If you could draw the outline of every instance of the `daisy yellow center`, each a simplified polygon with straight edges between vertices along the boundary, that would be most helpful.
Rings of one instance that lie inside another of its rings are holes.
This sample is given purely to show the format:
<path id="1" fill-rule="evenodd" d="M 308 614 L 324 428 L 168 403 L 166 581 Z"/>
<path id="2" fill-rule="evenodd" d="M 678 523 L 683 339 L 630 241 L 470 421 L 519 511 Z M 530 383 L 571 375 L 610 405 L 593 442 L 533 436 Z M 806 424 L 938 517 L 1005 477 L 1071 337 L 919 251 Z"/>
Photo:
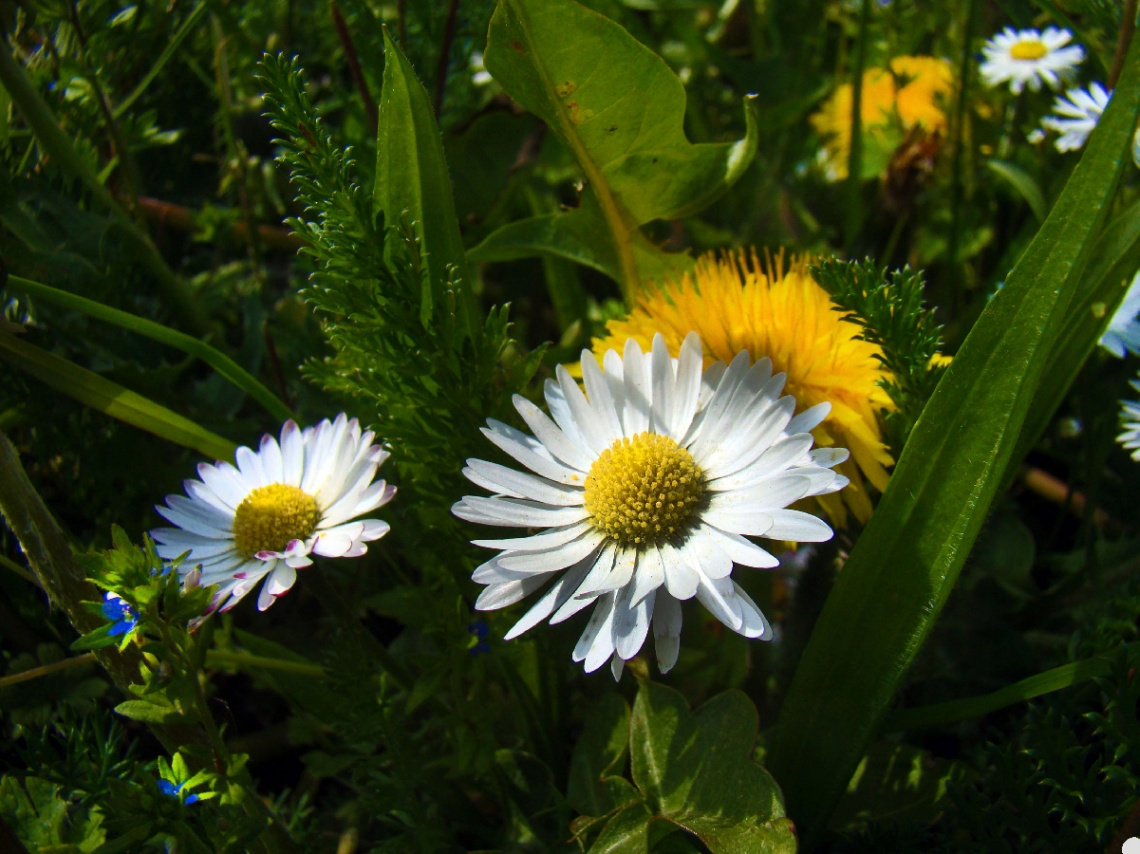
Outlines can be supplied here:
<path id="1" fill-rule="evenodd" d="M 591 467 L 585 482 L 584 502 L 595 527 L 622 546 L 657 545 L 682 533 L 690 523 L 705 492 L 703 473 L 689 452 L 667 436 L 643 432 L 631 438 L 624 437 L 616 441 L 598 457 Z"/>
<path id="2" fill-rule="evenodd" d="M 261 551 L 283 551 L 292 539 L 307 539 L 319 523 L 320 511 L 314 498 L 296 487 L 282 484 L 273 484 L 252 490 L 235 511 L 232 529 L 237 550 L 248 559 Z"/>
<path id="3" fill-rule="evenodd" d="M 1048 52 L 1048 48 L 1040 40 L 1028 40 L 1019 42 L 1011 47 L 1010 51 L 1010 55 L 1013 59 L 1030 61 L 1039 59 L 1045 56 Z"/>

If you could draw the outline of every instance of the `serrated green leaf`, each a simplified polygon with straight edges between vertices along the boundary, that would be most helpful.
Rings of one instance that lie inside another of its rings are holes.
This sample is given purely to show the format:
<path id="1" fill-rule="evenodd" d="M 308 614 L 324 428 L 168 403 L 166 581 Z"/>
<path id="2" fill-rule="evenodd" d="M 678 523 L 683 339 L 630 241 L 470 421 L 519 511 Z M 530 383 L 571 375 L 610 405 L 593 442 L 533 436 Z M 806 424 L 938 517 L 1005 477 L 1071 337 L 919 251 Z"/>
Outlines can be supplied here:
<path id="1" fill-rule="evenodd" d="M 31 846 L 31 851 L 92 852 L 105 842 L 105 831 L 101 828 L 102 816 L 97 809 L 88 809 L 81 803 L 74 803 L 68 799 L 60 786 L 44 779 L 30 776 L 18 780 L 14 777 L 0 778 L 0 814 L 21 842 Z"/>
<path id="2" fill-rule="evenodd" d="M 781 712 L 769 760 L 808 848 L 816 843 L 875 730 L 950 593 L 1013 456 L 1056 341 L 1061 334 L 1122 169 L 1140 103 L 1140 40 L 1133 40 L 1122 81 L 1052 212 L 1000 291 L 978 319 L 914 428 L 881 502 L 838 577 L 798 667 Z"/>
<path id="3" fill-rule="evenodd" d="M 681 83 L 662 60 L 615 23 L 571 0 L 500 0 L 492 17 L 484 63 L 509 96 L 544 120 L 573 153 L 586 178 L 584 197 L 593 200 L 604 224 L 610 251 L 617 261 L 618 279 L 628 295 L 637 291 L 643 276 L 631 245 L 640 225 L 655 220 L 690 215 L 711 203 L 741 176 L 755 154 L 759 131 L 751 101 L 744 103 L 747 129 L 745 138 L 734 143 L 690 144 L 683 131 L 686 94 Z"/>
<path id="4" fill-rule="evenodd" d="M 209 457 L 221 460 L 232 459 L 236 448 L 235 444 L 203 428 L 186 418 L 105 378 L 7 333 L 0 333 L 0 358 L 85 405 L 174 443 L 196 450 Z"/>
<path id="5" fill-rule="evenodd" d="M 400 222 L 406 211 L 419 241 L 427 276 L 422 293 L 421 320 L 426 327 L 443 298 L 445 287 L 449 280 L 459 280 L 458 310 L 461 315 L 461 328 L 469 334 L 476 329 L 474 298 L 457 220 L 449 175 L 440 134 L 428 96 L 406 58 L 385 28 L 384 32 L 385 58 L 377 138 L 377 163 L 373 202 L 374 212 L 383 214 L 386 224 L 394 225 Z"/>
<path id="6" fill-rule="evenodd" d="M 753 854 L 796 851 L 795 835 L 790 822 L 784 816 L 782 797 L 775 781 L 765 769 L 751 760 L 760 722 L 755 707 L 743 693 L 733 690 L 717 695 L 693 714 L 681 693 L 647 681 L 641 685 L 632 711 L 630 743 L 633 780 L 646 798 L 647 806 L 655 813 L 696 834 L 714 854 Z"/>

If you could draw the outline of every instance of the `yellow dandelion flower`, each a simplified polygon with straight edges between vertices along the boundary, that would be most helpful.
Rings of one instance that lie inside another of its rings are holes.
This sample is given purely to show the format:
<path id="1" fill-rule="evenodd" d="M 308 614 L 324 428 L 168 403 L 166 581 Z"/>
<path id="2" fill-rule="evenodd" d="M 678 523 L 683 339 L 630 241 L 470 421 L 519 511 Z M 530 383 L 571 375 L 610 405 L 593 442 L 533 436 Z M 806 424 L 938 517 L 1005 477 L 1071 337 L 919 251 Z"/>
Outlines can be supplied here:
<path id="1" fill-rule="evenodd" d="M 876 357 L 880 349 L 859 337 L 861 327 L 844 319 L 825 291 L 808 273 L 805 259 L 793 259 L 785 271 L 782 253 L 761 263 L 756 253 L 701 256 L 692 272 L 658 290 L 646 291 L 625 320 L 607 322 L 607 337 L 593 340 L 593 350 L 599 356 L 611 348 L 621 352 L 627 339 L 633 337 L 644 349 L 650 346 L 655 333 L 661 333 L 674 357 L 689 331 L 697 331 L 703 346 L 706 366 L 718 360 L 728 362 L 743 349 L 754 358 L 770 357 L 775 371 L 787 373 L 786 393 L 795 396 L 800 411 L 825 401 L 832 405 L 828 416 L 813 432 L 817 445 L 847 447 L 853 456 L 837 469 L 852 481 L 839 495 L 818 496 L 818 501 L 838 525 L 846 524 L 846 507 L 865 522 L 873 510 L 863 478 L 881 492 L 885 488 L 892 459 L 883 441 L 878 411 L 894 407 L 879 381 L 888 376 Z"/>
<path id="2" fill-rule="evenodd" d="M 870 68 L 864 72 L 860 104 L 861 126 L 867 151 L 864 178 L 884 172 L 889 156 L 910 130 L 920 126 L 933 134 L 945 131 L 947 102 L 953 86 L 953 70 L 946 60 L 928 56 L 900 56 L 891 60 L 888 68 Z M 839 86 L 810 119 L 811 124 L 825 140 L 824 165 L 831 180 L 846 179 L 850 146 L 853 88 L 850 82 Z"/>

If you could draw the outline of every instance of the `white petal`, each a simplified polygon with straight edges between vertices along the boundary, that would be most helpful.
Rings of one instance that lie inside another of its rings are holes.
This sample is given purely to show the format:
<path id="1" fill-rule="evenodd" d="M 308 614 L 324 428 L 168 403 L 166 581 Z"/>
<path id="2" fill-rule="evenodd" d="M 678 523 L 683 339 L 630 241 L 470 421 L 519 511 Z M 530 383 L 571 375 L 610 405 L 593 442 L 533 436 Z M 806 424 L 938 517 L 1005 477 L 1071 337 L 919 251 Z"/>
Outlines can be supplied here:
<path id="1" fill-rule="evenodd" d="M 527 578 L 488 586 L 481 593 L 475 603 L 475 609 L 485 611 L 499 609 L 515 603 L 543 585 L 547 580 L 546 575 L 535 575 Z"/>
<path id="2" fill-rule="evenodd" d="M 774 523 L 765 536 L 774 539 L 780 539 L 798 542 L 823 542 L 831 539 L 833 532 L 829 526 L 814 515 L 794 510 L 775 510 L 767 511 Z"/>
<path id="3" fill-rule="evenodd" d="M 556 374 L 559 384 L 576 426 L 589 448 L 599 454 L 610 446 L 613 441 L 607 428 L 608 424 L 594 414 L 583 392 L 574 379 L 562 365 L 556 365 Z M 588 351 L 583 351 L 582 362 L 596 361 Z"/>
<path id="4" fill-rule="evenodd" d="M 606 441 L 606 447 L 622 436 L 622 428 L 618 418 L 617 410 L 610 386 L 592 353 L 583 350 L 581 362 L 582 373 L 592 415 Z"/>
<path id="5" fill-rule="evenodd" d="M 680 440 L 687 434 L 697 410 L 700 396 L 703 357 L 699 334 L 690 331 L 683 341 L 678 358 L 670 418 L 671 429 L 673 438 Z"/>
<path id="6" fill-rule="evenodd" d="M 718 582 L 702 576 L 696 594 L 698 600 L 722 623 L 735 631 L 741 628 L 743 624 L 743 611 L 739 600 L 736 596 L 730 579 L 726 579 L 727 584 L 723 587 Z"/>
<path id="7" fill-rule="evenodd" d="M 736 631 L 748 638 L 763 640 L 771 640 L 774 636 L 774 632 L 762 612 L 744 590 L 734 582 L 734 590 L 741 606 L 742 616 L 742 625 Z"/>
<path id="8" fill-rule="evenodd" d="M 592 523 L 587 520 L 576 524 L 558 528 L 553 528 L 538 534 L 524 537 L 501 539 L 483 539 L 473 540 L 471 544 L 485 548 L 519 551 L 540 551 L 569 542 L 592 528 Z"/>
<path id="9" fill-rule="evenodd" d="M 228 463 L 222 462 L 214 465 L 204 463 L 198 464 L 197 471 L 202 481 L 208 487 L 231 508 L 236 509 L 248 495 L 253 487 L 247 483 L 235 467 Z"/>
<path id="10" fill-rule="evenodd" d="M 647 636 L 655 598 L 655 591 L 651 591 L 649 595 L 636 604 L 631 604 L 627 591 L 623 591 L 626 595 L 619 595 L 615 607 L 614 625 L 613 629 L 616 651 L 621 659 L 628 660 L 634 657 L 640 650 Z"/>
<path id="11" fill-rule="evenodd" d="M 822 402 L 805 410 L 791 419 L 785 429 L 790 434 L 810 432 L 824 420 L 830 412 L 832 405 L 828 402 Z"/>
<path id="12" fill-rule="evenodd" d="M 752 462 L 730 474 L 721 476 L 722 468 L 717 471 L 717 477 L 709 481 L 708 487 L 713 492 L 746 489 L 756 481 L 772 474 L 786 469 L 807 456 L 814 440 L 810 433 L 782 437 L 762 453 Z"/>
<path id="13" fill-rule="evenodd" d="M 556 506 L 574 506 L 583 504 L 584 494 L 583 488 L 565 486 L 542 478 L 493 463 L 472 458 L 467 460 L 467 466 L 463 471 L 464 476 L 474 483 L 493 492 L 524 498 Z"/>
<path id="14" fill-rule="evenodd" d="M 289 420 L 283 425 L 280 436 L 280 447 L 282 459 L 282 475 L 281 482 L 286 485 L 299 486 L 304 467 L 304 444 L 301 431 L 293 420 Z"/>
<path id="15" fill-rule="evenodd" d="M 651 388 L 648 367 L 646 360 L 636 340 L 631 337 L 626 340 L 624 348 L 623 372 L 625 405 L 622 412 L 625 435 L 633 436 L 650 428 L 651 401 Z"/>
<path id="16" fill-rule="evenodd" d="M 517 410 L 537 439 L 554 457 L 566 465 L 584 472 L 588 471 L 597 457 L 590 449 L 568 435 L 534 404 L 520 395 L 515 395 L 512 399 Z"/>
<path id="17" fill-rule="evenodd" d="M 553 527 L 572 524 L 588 517 L 590 513 L 583 507 L 554 507 L 518 499 L 489 497 L 467 496 L 452 507 L 452 513 L 458 517 L 474 523 L 515 527 Z"/>
<path id="18" fill-rule="evenodd" d="M 694 560 L 689 559 L 684 551 L 688 544 L 678 549 L 665 542 L 659 547 L 661 555 L 665 579 L 665 586 L 672 596 L 681 600 L 686 600 L 694 596 L 698 588 L 702 575 Z"/>
<path id="19" fill-rule="evenodd" d="M 256 453 L 246 446 L 241 446 L 236 450 L 235 457 L 238 468 L 247 484 L 254 488 L 265 486 L 272 483 L 267 477 L 261 465 L 260 458 Z"/>
<path id="20" fill-rule="evenodd" d="M 185 530 L 203 537 L 214 539 L 232 539 L 232 516 L 228 517 L 216 509 L 202 502 L 194 501 L 178 495 L 171 495 L 166 498 L 167 506 L 155 506 L 156 511 L 173 524 Z"/>
<path id="21" fill-rule="evenodd" d="M 592 565 L 592 561 L 583 561 L 563 574 L 531 609 L 504 635 L 504 640 L 511 640 L 519 636 L 548 617 L 569 600 Z"/>
<path id="22" fill-rule="evenodd" d="M 615 651 L 614 646 L 613 627 L 615 594 L 611 593 L 603 595 L 599 601 L 591 618 L 591 625 L 600 610 L 602 611 L 603 619 L 583 656 L 578 658 L 579 651 L 582 643 L 581 638 L 574 651 L 575 660 L 584 660 L 584 668 L 587 673 L 595 671 L 608 661 Z"/>
<path id="23" fill-rule="evenodd" d="M 764 549 L 744 537 L 734 533 L 723 531 L 709 524 L 704 524 L 697 530 L 700 535 L 711 537 L 724 552 L 734 563 L 755 568 L 774 568 L 779 565 L 779 560 Z"/>
<path id="24" fill-rule="evenodd" d="M 679 651 L 679 643 L 682 625 L 682 615 L 680 603 L 665 590 L 659 590 L 655 599 L 652 624 L 656 653 L 659 669 L 662 674 L 668 673 L 676 663 Z"/>
<path id="25" fill-rule="evenodd" d="M 709 527 L 703 526 L 697 530 L 693 532 L 681 548 L 683 556 L 692 564 L 699 568 L 702 574 L 711 579 L 723 579 L 732 573 L 733 561 L 718 544 L 714 537 L 701 533 Z"/>
<path id="26" fill-rule="evenodd" d="M 667 346 L 661 333 L 655 333 L 653 340 L 649 361 L 652 410 L 652 428 L 654 432 L 661 433 L 677 439 L 682 437 L 672 435 L 671 415 L 673 403 L 675 379 L 672 361 Z"/>
<path id="27" fill-rule="evenodd" d="M 313 537 L 310 549 L 312 553 L 327 557 L 341 557 L 352 548 L 356 540 L 360 537 L 364 530 L 364 525 L 360 522 L 352 522 L 331 529 L 320 531 Z"/>
<path id="28" fill-rule="evenodd" d="M 505 569 L 534 572 L 549 572 L 570 566 L 585 558 L 596 550 L 603 543 L 603 536 L 597 532 L 589 531 L 573 541 L 538 552 L 513 552 L 502 555 L 499 560 L 500 565 Z"/>
<path id="29" fill-rule="evenodd" d="M 528 469 L 546 478 L 566 485 L 583 486 L 585 478 L 583 473 L 554 459 L 538 441 L 494 419 L 488 419 L 489 428 L 482 428 L 483 434 L 498 447 Z"/>
<path id="30" fill-rule="evenodd" d="M 604 592 L 621 588 L 628 584 L 633 574 L 635 554 L 632 550 L 618 547 L 611 542 L 607 544 L 596 565 L 575 592 L 575 599 L 591 599 Z"/>
<path id="31" fill-rule="evenodd" d="M 629 555 L 636 555 L 636 570 L 634 574 L 631 600 L 631 604 L 638 604 L 655 590 L 665 584 L 665 571 L 662 554 L 657 546 L 649 546 L 637 552 L 629 549 Z"/>
<path id="32" fill-rule="evenodd" d="M 282 454 L 275 438 L 267 434 L 262 437 L 259 449 L 259 456 L 262 469 L 269 483 L 279 483 L 283 482 Z"/>

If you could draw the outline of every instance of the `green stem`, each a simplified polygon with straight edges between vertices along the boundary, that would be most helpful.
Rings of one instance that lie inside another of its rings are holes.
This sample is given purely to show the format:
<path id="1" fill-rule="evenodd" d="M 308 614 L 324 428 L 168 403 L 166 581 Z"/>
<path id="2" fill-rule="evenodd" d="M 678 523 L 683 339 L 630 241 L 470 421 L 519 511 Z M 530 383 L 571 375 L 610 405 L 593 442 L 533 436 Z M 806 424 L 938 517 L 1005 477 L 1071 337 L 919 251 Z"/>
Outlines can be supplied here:
<path id="1" fill-rule="evenodd" d="M 963 192 L 962 160 L 964 151 L 963 141 L 968 101 L 970 74 L 973 60 L 972 45 L 972 34 L 975 20 L 977 0 L 969 0 L 958 74 L 957 98 L 953 120 L 952 134 L 950 221 L 947 242 L 947 267 L 953 271 L 958 253 L 961 207 Z M 958 290 L 952 278 L 948 311 L 951 318 L 957 314 Z"/>
<path id="2" fill-rule="evenodd" d="M 28 681 L 76 666 L 93 663 L 97 660 L 94 652 L 90 652 L 83 655 L 66 659 L 1 678 L 0 679 L 0 689 L 6 688 L 13 685 Z"/>
<path id="3" fill-rule="evenodd" d="M 261 669 L 321 678 L 325 678 L 325 671 L 322 666 L 255 655 L 241 651 L 214 649 L 207 652 L 206 663 L 210 667 L 230 666 L 249 671 Z"/>
<path id="4" fill-rule="evenodd" d="M 209 7 L 209 3 L 203 0 L 191 12 L 175 32 L 150 70 L 126 98 L 113 109 L 113 116 L 117 119 L 126 113 L 132 105 L 145 91 L 169 61 L 195 26 L 201 19 Z"/>
<path id="5" fill-rule="evenodd" d="M 1060 666 L 1024 679 L 989 694 L 920 707 L 899 709 L 889 714 L 884 721 L 883 730 L 887 732 L 918 729 L 948 724 L 972 718 L 977 718 L 1011 705 L 1029 700 L 1094 678 L 1109 675 L 1112 664 L 1105 658 L 1093 658 Z"/>
<path id="6" fill-rule="evenodd" d="M 844 238 L 847 249 L 851 249 L 858 235 L 862 222 L 862 148 L 861 107 L 864 70 L 866 59 L 871 0 L 862 0 L 859 29 L 852 83 L 852 109 L 848 163 L 848 175 L 844 190 L 845 201 Z"/>
<path id="7" fill-rule="evenodd" d="M 0 565 L 2 565 L 30 583 L 40 587 L 39 579 L 30 571 L 3 555 L 0 555 Z"/>
<path id="8" fill-rule="evenodd" d="M 290 409 L 266 387 L 229 357 L 203 341 L 155 322 L 49 286 L 16 276 L 8 276 L 8 290 L 26 293 L 33 298 L 90 316 L 144 336 L 201 359 L 237 387 L 243 390 L 264 407 L 267 412 L 281 423 L 294 417 Z"/>
<path id="9" fill-rule="evenodd" d="M 170 269 L 147 234 L 138 227 L 128 212 L 122 208 L 81 157 L 49 108 L 32 85 L 22 67 L 6 47 L 0 47 L 0 82 L 30 126 L 41 148 L 66 175 L 80 181 L 99 204 L 115 216 L 141 254 L 144 265 L 154 276 L 158 286 L 175 311 L 184 321 L 187 328 L 199 335 L 205 335 L 210 329 L 191 290 Z"/>

